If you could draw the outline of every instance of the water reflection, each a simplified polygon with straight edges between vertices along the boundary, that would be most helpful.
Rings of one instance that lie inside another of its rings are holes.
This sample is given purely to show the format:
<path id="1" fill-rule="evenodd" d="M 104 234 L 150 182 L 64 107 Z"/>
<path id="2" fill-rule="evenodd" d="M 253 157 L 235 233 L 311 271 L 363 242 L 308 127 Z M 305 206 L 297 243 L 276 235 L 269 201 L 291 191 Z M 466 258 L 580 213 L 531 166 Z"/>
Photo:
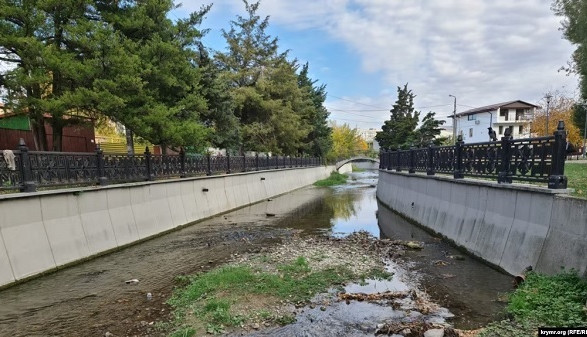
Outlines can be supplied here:
<path id="1" fill-rule="evenodd" d="M 444 241 L 431 235 L 422 229 L 410 223 L 393 212 L 384 205 L 378 202 L 378 219 L 382 237 L 403 240 L 414 240 L 424 242 L 424 248 L 420 251 L 408 251 L 404 259 L 410 262 L 411 267 L 420 277 L 423 285 L 435 301 L 455 314 L 454 325 L 459 328 L 473 329 L 492 321 L 502 312 L 505 304 L 498 301 L 498 297 L 512 288 L 511 277 L 495 270 L 478 260 L 458 250 Z"/>
<path id="2" fill-rule="evenodd" d="M 343 236 L 352 232 L 362 230 L 366 231 L 377 237 L 380 235 L 376 217 L 377 206 L 375 185 L 377 181 L 377 171 L 366 171 L 358 173 L 351 173 L 348 184 L 331 188 L 322 188 L 324 196 L 308 205 L 299 216 L 288 217 L 279 222 L 281 226 L 303 230 L 305 234 L 324 234 L 338 236 Z"/>

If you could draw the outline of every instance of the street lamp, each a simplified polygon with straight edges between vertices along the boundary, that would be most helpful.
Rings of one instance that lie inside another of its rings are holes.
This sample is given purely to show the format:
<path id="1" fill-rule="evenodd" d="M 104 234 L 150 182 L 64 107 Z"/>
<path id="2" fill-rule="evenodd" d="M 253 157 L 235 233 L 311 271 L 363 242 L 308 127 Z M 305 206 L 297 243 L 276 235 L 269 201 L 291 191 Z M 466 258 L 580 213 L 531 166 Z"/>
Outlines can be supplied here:
<path id="1" fill-rule="evenodd" d="M 546 121 L 546 135 L 544 136 L 548 136 L 549 134 L 549 107 L 550 101 L 552 96 L 549 94 L 548 93 L 545 97 L 547 101 Z"/>
<path id="2" fill-rule="evenodd" d="M 586 158 L 586 154 L 587 136 L 587 101 L 582 101 L 582 102 L 578 104 L 584 111 L 585 109 L 585 116 L 584 135 L 584 140 L 583 144 L 582 157 L 585 158 Z"/>
<path id="3" fill-rule="evenodd" d="M 453 145 L 456 144 L 456 122 L 457 124 L 456 115 L 456 96 L 452 95 L 449 94 L 449 97 L 453 97 L 454 99 L 453 118 Z"/>

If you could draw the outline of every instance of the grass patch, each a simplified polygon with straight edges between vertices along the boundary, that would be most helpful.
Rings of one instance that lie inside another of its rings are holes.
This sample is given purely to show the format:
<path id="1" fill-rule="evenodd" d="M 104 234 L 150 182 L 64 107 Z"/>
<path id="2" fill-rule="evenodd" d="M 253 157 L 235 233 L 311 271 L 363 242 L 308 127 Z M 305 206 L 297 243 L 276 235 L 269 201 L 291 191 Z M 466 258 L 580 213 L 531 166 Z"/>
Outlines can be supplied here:
<path id="1" fill-rule="evenodd" d="M 244 265 L 224 266 L 206 273 L 192 277 L 185 287 L 176 290 L 168 303 L 173 307 L 175 320 L 172 324 L 174 328 L 172 336 L 188 336 L 192 331 L 216 334 L 225 332 L 226 328 L 236 327 L 248 321 L 260 319 L 282 325 L 292 323 L 296 318 L 292 315 L 274 315 L 268 308 L 282 300 L 292 303 L 306 302 L 319 293 L 324 292 L 331 287 L 362 277 L 389 277 L 389 274 L 375 268 L 366 275 L 354 275 L 347 267 L 335 266 L 322 270 L 313 271 L 308 260 L 301 256 L 289 263 L 278 265 L 274 272 L 263 271 Z"/>
<path id="2" fill-rule="evenodd" d="M 321 180 L 318 181 L 314 183 L 315 186 L 324 187 L 338 185 L 345 184 L 348 177 L 347 175 L 341 174 L 335 171 L 333 171 L 328 178 Z"/>
<path id="3" fill-rule="evenodd" d="M 527 277 L 525 282 L 509 296 L 509 301 L 506 311 L 513 319 L 489 324 L 478 337 L 511 336 L 533 336 L 539 326 L 558 327 L 578 327 L 587 325 L 587 308 L 585 307 L 587 298 L 587 281 L 582 279 L 574 272 L 564 272 L 554 276 L 548 276 L 536 273 L 530 273 Z"/>
<path id="4" fill-rule="evenodd" d="M 565 166 L 565 174 L 568 179 L 568 187 L 576 190 L 572 195 L 583 198 L 587 198 L 587 164 L 583 163 L 571 163 L 567 162 Z"/>
<path id="5" fill-rule="evenodd" d="M 354 164 L 350 165 L 352 166 L 352 172 L 364 172 L 367 170 L 360 168 Z"/>

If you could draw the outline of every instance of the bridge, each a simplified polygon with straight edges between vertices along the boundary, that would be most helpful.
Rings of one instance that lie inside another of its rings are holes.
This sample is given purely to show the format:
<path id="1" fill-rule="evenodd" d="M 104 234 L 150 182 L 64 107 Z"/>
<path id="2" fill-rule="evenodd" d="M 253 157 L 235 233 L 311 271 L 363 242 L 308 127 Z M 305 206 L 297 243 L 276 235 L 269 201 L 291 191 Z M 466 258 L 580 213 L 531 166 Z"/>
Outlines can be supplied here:
<path id="1" fill-rule="evenodd" d="M 335 165 L 336 169 L 338 170 L 343 166 L 349 163 L 356 162 L 370 162 L 379 164 L 379 162 L 380 162 L 378 158 L 374 158 L 363 156 L 355 156 L 357 157 L 353 157 L 346 159 L 338 161 Z"/>

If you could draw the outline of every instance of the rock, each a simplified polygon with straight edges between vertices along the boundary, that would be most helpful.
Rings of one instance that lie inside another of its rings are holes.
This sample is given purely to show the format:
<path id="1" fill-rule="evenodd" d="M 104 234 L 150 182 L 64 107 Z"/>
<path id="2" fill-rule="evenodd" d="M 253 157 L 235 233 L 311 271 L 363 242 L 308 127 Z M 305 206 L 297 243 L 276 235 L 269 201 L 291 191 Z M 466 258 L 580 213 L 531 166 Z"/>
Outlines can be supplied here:
<path id="1" fill-rule="evenodd" d="M 322 311 L 326 311 L 326 307 L 325 306 L 321 306 L 320 309 Z"/>
<path id="2" fill-rule="evenodd" d="M 429 329 L 424 333 L 424 337 L 443 337 L 444 335 L 444 329 Z"/>
<path id="3" fill-rule="evenodd" d="M 413 241 L 409 241 L 403 244 L 405 245 L 405 246 L 412 249 L 422 249 L 423 247 L 423 245 L 417 242 Z"/>
<path id="4" fill-rule="evenodd" d="M 255 323 L 251 325 L 252 328 L 256 330 L 258 330 L 260 327 L 261 326 L 257 323 Z"/>
<path id="5" fill-rule="evenodd" d="M 465 260 L 465 257 L 461 255 L 449 255 L 448 258 L 455 260 Z"/>
<path id="6" fill-rule="evenodd" d="M 111 332 L 106 332 L 104 335 L 104 337 L 114 337 L 114 334 L 110 333 Z"/>

